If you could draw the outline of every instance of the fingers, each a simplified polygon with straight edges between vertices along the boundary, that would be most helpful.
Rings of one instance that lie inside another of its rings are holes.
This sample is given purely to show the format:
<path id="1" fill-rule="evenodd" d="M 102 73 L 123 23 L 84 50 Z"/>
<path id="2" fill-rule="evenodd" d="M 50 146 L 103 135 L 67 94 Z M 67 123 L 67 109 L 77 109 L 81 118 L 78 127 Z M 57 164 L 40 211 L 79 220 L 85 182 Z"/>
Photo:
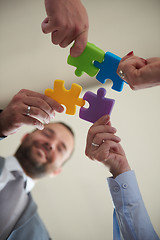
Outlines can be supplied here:
<path id="1" fill-rule="evenodd" d="M 45 95 L 35 92 L 28 90 L 22 89 L 16 94 L 8 105 L 3 111 L 1 114 L 0 123 L 1 133 L 2 131 L 3 135 L 7 136 L 17 131 L 21 126 L 25 124 L 28 125 L 32 125 L 38 128 L 39 129 L 43 129 L 43 123 L 49 123 L 51 119 L 55 117 L 55 111 L 59 112 L 59 113 L 63 112 L 64 108 L 57 102 L 50 98 Z"/>
<path id="2" fill-rule="evenodd" d="M 121 63 L 132 56 L 134 56 L 134 54 L 132 50 L 131 52 L 130 52 L 125 56 L 121 59 L 120 63 Z"/>
<path id="3" fill-rule="evenodd" d="M 133 90 L 138 83 L 140 76 L 140 72 L 139 70 L 146 66 L 147 62 L 145 59 L 135 56 L 134 56 L 132 52 L 131 54 L 126 56 L 121 60 L 117 69 L 117 73 L 121 78 L 120 72 L 124 74 L 123 75 L 122 79 L 128 82 L 128 83 Z"/>
<path id="4" fill-rule="evenodd" d="M 74 41 L 75 41 L 75 45 L 71 48 L 70 52 L 73 57 L 77 57 L 78 56 L 83 52 L 85 48 L 87 43 L 89 23 L 88 22 L 88 15 L 86 10 L 81 1 L 73 0 L 66 0 L 68 1 L 63 0 L 55 1 L 45 0 L 45 5 L 47 16 L 43 21 L 41 25 L 42 31 L 46 34 L 51 33 L 51 37 L 52 43 L 58 45 L 63 48 L 66 47 Z"/>
<path id="5" fill-rule="evenodd" d="M 87 151 L 87 148 L 85 153 L 90 159 L 95 160 L 102 162 L 106 162 L 112 155 L 113 158 L 112 150 L 113 152 L 113 150 L 118 152 L 118 143 L 115 142 L 110 140 L 108 140 L 104 142 L 98 147 L 94 150 L 90 151 Z"/>
<path id="6" fill-rule="evenodd" d="M 24 89 L 22 89 L 14 98 L 14 99 L 17 98 L 27 105 L 29 105 L 34 106 L 40 108 L 47 113 L 51 118 L 53 114 L 54 116 L 54 111 L 56 111 L 60 113 L 63 112 L 64 109 L 63 106 L 51 98 L 43 94 L 42 94 L 28 90 Z"/>
<path id="7" fill-rule="evenodd" d="M 119 142 L 122 140 L 117 136 L 112 133 L 97 133 L 94 137 L 92 142 L 97 144 L 100 145 L 104 143 L 105 141 L 110 140 L 111 140 L 118 143 Z"/>
<path id="8" fill-rule="evenodd" d="M 24 125 L 24 124 L 29 126 L 33 126 L 38 129 L 41 130 L 44 128 L 44 124 L 40 121 L 37 119 L 33 117 L 35 117 L 34 115 L 30 115 L 28 116 L 24 114 L 19 114 L 19 117 L 17 121 L 15 121 L 17 126 L 19 127 L 17 128 L 19 128 Z"/>
<path id="9" fill-rule="evenodd" d="M 76 29 L 75 26 L 56 27 L 53 28 L 53 25 L 52 28 L 50 23 L 49 25 L 48 18 L 47 18 L 43 21 L 42 26 L 42 28 L 44 33 L 48 33 L 51 32 L 51 40 L 53 44 L 58 45 L 63 48 L 67 47 L 70 44 L 74 41 L 75 41 L 73 46 L 71 47 L 70 51 L 70 55 L 73 57 L 78 57 L 84 50 L 87 44 L 88 34 L 88 29 L 86 30 Z"/>
<path id="10" fill-rule="evenodd" d="M 55 110 L 52 108 L 50 106 L 47 102 L 40 98 L 36 97 L 30 97 L 26 96 L 28 97 L 24 97 L 23 101 L 24 105 L 24 116 L 26 113 L 26 109 L 29 105 L 30 107 L 30 115 L 32 116 L 40 119 L 46 123 L 48 123 L 52 120 L 51 119 L 55 117 Z"/>
<path id="11" fill-rule="evenodd" d="M 71 48 L 70 51 L 70 55 L 73 57 L 78 57 L 84 50 L 87 44 L 88 34 L 88 30 L 87 30 L 83 32 L 75 38 L 75 40 L 74 44 Z"/>
<path id="12" fill-rule="evenodd" d="M 116 131 L 116 129 L 111 126 L 110 117 L 107 115 L 101 118 L 91 126 L 88 132 L 87 141 L 85 152 L 86 156 L 90 158 L 92 160 L 96 160 L 106 166 L 109 167 L 109 171 L 112 173 L 113 177 L 115 177 L 124 172 L 130 170 L 130 169 L 125 153 L 123 149 L 119 143 L 122 140 L 117 136 L 115 135 Z"/>
<path id="13" fill-rule="evenodd" d="M 86 150 L 88 152 L 93 152 L 98 149 L 99 149 L 99 147 L 108 141 L 115 141 L 113 142 L 118 143 L 122 140 L 117 136 L 115 134 L 115 129 L 109 126 L 104 126 L 104 129 L 103 127 L 101 128 L 96 127 L 92 129 L 89 130 L 87 139 Z"/>
<path id="14" fill-rule="evenodd" d="M 88 30 L 84 30 L 83 33 L 81 29 L 77 29 L 77 30 L 70 26 L 71 27 L 67 27 L 64 29 L 62 28 L 58 30 L 53 31 L 51 34 L 52 43 L 56 45 L 58 45 L 63 48 L 67 47 L 70 44 L 74 41 L 75 41 L 73 45 L 70 50 L 70 55 L 73 57 L 78 57 L 84 50 L 87 44 L 88 32 Z"/>
<path id="15" fill-rule="evenodd" d="M 91 158 L 93 158 L 92 154 L 96 152 L 98 150 L 99 152 L 99 147 L 101 150 L 101 145 L 106 146 L 105 142 L 111 141 L 117 143 L 118 143 L 122 140 L 117 136 L 115 135 L 116 131 L 116 129 L 111 126 L 110 118 L 109 115 L 106 115 L 102 117 L 91 126 L 88 132 L 87 138 L 86 151 L 86 155 Z"/>
<path id="16" fill-rule="evenodd" d="M 44 123 L 47 124 L 49 123 L 51 119 L 48 114 L 39 108 L 28 105 L 22 104 L 24 103 L 19 103 L 19 105 L 18 106 L 14 106 L 15 111 L 14 115 L 12 112 L 13 119 L 12 117 L 12 126 L 20 128 L 21 126 L 26 125 L 34 126 L 39 129 L 42 130 L 44 127 Z M 30 107 L 29 110 L 28 112 L 28 107 Z M 11 110 L 13 109 L 11 106 Z"/>
<path id="17" fill-rule="evenodd" d="M 47 16 L 43 21 L 41 25 L 41 26 L 43 33 L 47 34 L 51 32 L 52 28 L 51 24 L 49 23 L 49 19 Z"/>
<path id="18" fill-rule="evenodd" d="M 48 124 L 54 116 L 52 116 L 52 118 L 45 112 L 42 110 L 40 108 L 31 106 L 31 105 L 23 105 L 23 107 L 21 111 L 24 116 L 27 116 L 41 120 L 42 122 Z M 28 106 L 30 107 L 30 109 L 28 113 L 29 114 L 25 114 L 27 113 Z M 24 123 L 26 123 L 25 121 Z"/>
<path id="19" fill-rule="evenodd" d="M 22 89 L 19 93 L 14 99 L 16 102 L 18 97 L 18 100 L 21 104 L 23 109 L 22 111 L 24 116 L 26 114 L 25 110 L 29 105 L 30 107 L 30 116 L 38 119 L 45 122 L 45 123 L 49 123 L 52 118 L 54 118 L 55 114 L 55 111 L 60 112 L 64 111 L 63 110 L 63 107 L 57 102 L 50 98 L 45 95 L 31 91 Z"/>
<path id="20" fill-rule="evenodd" d="M 99 136 L 95 138 L 98 138 L 99 139 L 98 142 L 102 142 L 104 134 L 102 133 L 110 133 L 114 134 L 116 131 L 117 130 L 109 125 L 106 124 L 109 123 L 109 116 L 107 115 L 101 118 L 91 126 L 88 132 L 87 141 L 87 145 L 89 148 L 92 144 L 92 142 L 98 144 L 97 142 L 94 142 L 94 139 L 96 135 L 97 134 L 101 134 L 101 137 L 98 135 Z"/>
<path id="21" fill-rule="evenodd" d="M 56 45 L 60 45 L 61 47 L 61 44 L 64 40 L 66 37 L 67 33 L 67 29 L 63 30 L 63 29 L 59 30 L 55 30 L 54 33 L 53 31 L 51 35 L 52 43 Z M 65 45 L 68 46 L 68 45 L 69 44 Z M 72 40 L 73 42 L 73 39 Z"/>
<path id="22" fill-rule="evenodd" d="M 106 124 L 108 124 L 110 120 L 110 116 L 109 115 L 105 115 L 103 116 L 95 122 L 92 126 L 96 126 Z"/>

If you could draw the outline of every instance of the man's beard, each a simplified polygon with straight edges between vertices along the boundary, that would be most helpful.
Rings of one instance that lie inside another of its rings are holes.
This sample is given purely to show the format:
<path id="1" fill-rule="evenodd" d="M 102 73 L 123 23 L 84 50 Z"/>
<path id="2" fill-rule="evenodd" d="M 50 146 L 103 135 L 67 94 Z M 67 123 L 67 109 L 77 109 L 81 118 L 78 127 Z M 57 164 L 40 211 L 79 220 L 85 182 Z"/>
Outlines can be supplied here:
<path id="1" fill-rule="evenodd" d="M 27 141 L 28 143 L 27 138 L 20 146 L 16 152 L 15 156 L 19 162 L 26 174 L 33 178 L 40 178 L 46 175 L 47 173 L 47 166 L 50 161 L 50 159 L 46 159 L 49 160 L 45 163 L 38 162 L 37 156 L 35 156 L 32 150 L 33 146 L 38 146 L 39 144 L 37 141 L 33 142 L 31 146 L 31 144 L 26 144 Z M 38 153 L 37 154 L 38 156 Z"/>

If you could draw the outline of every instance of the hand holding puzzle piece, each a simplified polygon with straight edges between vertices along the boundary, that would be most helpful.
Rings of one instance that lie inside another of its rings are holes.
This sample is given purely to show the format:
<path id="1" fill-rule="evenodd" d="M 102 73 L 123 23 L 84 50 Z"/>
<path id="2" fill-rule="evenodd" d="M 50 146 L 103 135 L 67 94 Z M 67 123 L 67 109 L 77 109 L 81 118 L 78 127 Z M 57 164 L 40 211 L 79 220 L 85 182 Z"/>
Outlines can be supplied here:
<path id="1" fill-rule="evenodd" d="M 99 48 L 97 47 L 93 44 L 88 42 L 86 47 L 82 54 L 78 57 L 73 57 L 70 55 L 68 56 L 67 63 L 71 65 L 76 67 L 75 74 L 75 75 L 79 77 L 85 72 L 90 76 L 92 77 L 96 75 L 99 70 L 98 68 L 93 65 L 94 60 L 99 61 L 97 62 L 102 62 L 104 58 L 105 52 Z"/>
<path id="2" fill-rule="evenodd" d="M 116 72 L 120 61 L 121 59 L 120 57 L 110 52 L 105 52 L 93 44 L 88 42 L 86 47 L 84 51 L 79 57 L 75 58 L 70 55 L 68 57 L 67 63 L 77 68 L 75 71 L 76 76 L 80 76 L 85 72 L 90 76 L 92 77 L 96 75 L 96 79 L 102 83 L 104 84 L 108 78 L 109 79 L 113 81 L 112 89 L 119 92 L 122 91 L 124 83 L 124 79 L 123 81 Z"/>
<path id="3" fill-rule="evenodd" d="M 113 99 L 105 98 L 106 90 L 103 88 L 99 88 L 97 91 L 97 95 L 90 91 L 87 91 L 84 96 L 83 99 L 89 102 L 89 108 L 82 107 L 80 108 L 79 117 L 83 119 L 93 123 L 95 122 L 104 115 L 106 114 L 110 115 L 115 102 L 115 100 Z"/>
<path id="4" fill-rule="evenodd" d="M 54 83 L 54 89 L 46 89 L 44 94 L 62 104 L 66 105 L 66 114 L 74 115 L 76 111 L 76 105 L 81 106 L 79 115 L 80 117 L 81 118 L 90 122 L 95 122 L 99 118 L 105 114 L 111 114 L 112 109 L 115 102 L 115 100 L 113 99 L 109 99 L 104 97 L 107 91 L 103 88 L 99 88 L 97 92 L 97 95 L 90 91 L 86 92 L 83 98 L 79 98 L 82 88 L 80 85 L 73 83 L 70 90 L 66 90 L 64 86 L 64 81 L 62 80 L 55 80 Z M 89 102 L 89 108 L 83 108 L 84 104 L 85 104 L 85 100 Z"/>
<path id="5" fill-rule="evenodd" d="M 105 98 L 106 90 L 103 88 L 99 88 L 97 91 L 97 95 L 90 91 L 86 92 L 83 98 L 78 98 L 82 90 L 81 86 L 75 83 L 73 83 L 70 90 L 66 90 L 64 86 L 64 80 L 54 80 L 54 89 L 46 89 L 45 94 L 60 103 L 66 105 L 66 114 L 74 115 L 76 111 L 76 105 L 80 106 L 79 117 L 83 119 L 93 123 L 101 117 L 106 114 L 110 115 L 115 102 L 114 99 Z M 84 51 L 80 56 L 75 58 L 70 55 L 68 56 L 67 63 L 76 67 L 75 74 L 80 77 L 85 71 L 89 76 L 94 76 L 97 74 L 96 79 L 102 83 L 105 83 L 106 79 L 111 79 L 113 83 L 112 89 L 120 92 L 122 90 L 124 82 L 118 75 L 116 72 L 121 58 L 117 56 L 110 52 L 105 52 L 93 44 L 88 42 L 86 47 Z M 90 104 L 88 108 L 83 107 L 85 104 L 85 100 Z"/>
<path id="6" fill-rule="evenodd" d="M 57 101 L 58 103 L 63 104 L 66 106 L 66 114 L 74 115 L 76 111 L 76 105 L 80 106 L 82 107 L 85 103 L 85 101 L 81 98 L 79 98 L 79 96 L 82 90 L 82 87 L 79 85 L 75 83 L 73 83 L 70 90 L 66 90 L 64 86 L 64 81 L 62 80 L 55 80 L 54 83 L 54 89 L 46 89 L 45 91 L 45 95 L 46 95 Z"/>

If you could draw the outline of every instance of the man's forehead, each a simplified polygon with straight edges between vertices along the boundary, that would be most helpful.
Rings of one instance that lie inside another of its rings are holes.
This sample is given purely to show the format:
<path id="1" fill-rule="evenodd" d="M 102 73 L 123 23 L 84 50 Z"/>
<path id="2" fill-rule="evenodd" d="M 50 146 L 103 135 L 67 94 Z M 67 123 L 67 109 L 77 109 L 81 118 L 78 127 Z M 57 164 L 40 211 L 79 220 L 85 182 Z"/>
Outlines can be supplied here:
<path id="1" fill-rule="evenodd" d="M 60 123 L 56 122 L 58 123 L 50 123 L 46 125 L 45 124 L 45 128 L 47 128 L 51 130 L 52 132 L 52 130 L 57 134 L 58 134 L 59 137 L 61 137 L 65 136 L 65 138 L 69 138 L 74 139 L 74 137 L 70 130 L 64 125 Z"/>
<path id="2" fill-rule="evenodd" d="M 46 125 L 45 124 L 45 128 L 47 128 L 54 132 L 58 138 L 60 138 L 59 140 L 64 143 L 67 147 L 67 149 L 71 149 L 69 150 L 73 151 L 74 145 L 74 137 L 70 130 L 64 125 L 60 123 L 50 123 Z"/>
<path id="3" fill-rule="evenodd" d="M 44 128 L 48 128 L 57 130 L 57 129 L 61 131 L 61 132 L 65 131 L 69 131 L 63 124 L 59 123 L 50 123 L 46 125 L 45 124 Z"/>

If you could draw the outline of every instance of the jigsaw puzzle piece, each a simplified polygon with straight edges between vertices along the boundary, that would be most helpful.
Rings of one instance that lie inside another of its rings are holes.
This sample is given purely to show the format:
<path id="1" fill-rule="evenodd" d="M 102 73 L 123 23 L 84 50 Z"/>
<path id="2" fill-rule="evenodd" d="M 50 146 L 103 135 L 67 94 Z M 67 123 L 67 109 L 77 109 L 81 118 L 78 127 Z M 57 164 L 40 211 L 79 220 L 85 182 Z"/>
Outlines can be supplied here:
<path id="1" fill-rule="evenodd" d="M 90 91 L 87 91 L 84 96 L 83 99 L 89 102 L 89 108 L 82 107 L 80 108 L 79 117 L 85 120 L 93 123 L 95 122 L 101 117 L 106 114 L 108 114 L 110 115 L 115 102 L 115 100 L 113 99 L 105 98 L 106 92 L 107 91 L 103 88 L 99 88 L 97 92 L 97 95 Z"/>
<path id="2" fill-rule="evenodd" d="M 79 96 L 82 90 L 82 87 L 79 85 L 75 83 L 73 83 L 70 90 L 65 89 L 64 84 L 64 80 L 55 80 L 54 83 L 54 89 L 46 89 L 45 91 L 45 95 L 46 95 L 57 101 L 57 102 L 66 106 L 66 114 L 74 115 L 76 111 L 76 105 L 80 106 L 80 107 L 84 106 L 85 102 L 86 101 L 81 98 L 79 98 Z"/>
<path id="3" fill-rule="evenodd" d="M 67 63 L 71 65 L 76 67 L 75 74 L 75 75 L 79 77 L 85 72 L 90 76 L 92 77 L 96 75 L 99 70 L 98 68 L 93 65 L 93 63 L 95 60 L 99 62 L 102 62 L 104 58 L 105 52 L 93 44 L 88 42 L 85 49 L 82 54 L 78 57 L 73 57 L 70 55 L 68 56 Z"/>
<path id="4" fill-rule="evenodd" d="M 121 92 L 123 88 L 124 82 L 118 75 L 116 72 L 120 61 L 121 59 L 120 57 L 110 52 L 106 52 L 104 57 L 104 61 L 101 63 L 100 63 L 96 61 L 94 63 L 95 66 L 100 69 L 96 77 L 96 79 L 102 83 L 105 83 L 106 79 L 111 79 L 113 83 L 112 88 L 112 89 Z"/>

